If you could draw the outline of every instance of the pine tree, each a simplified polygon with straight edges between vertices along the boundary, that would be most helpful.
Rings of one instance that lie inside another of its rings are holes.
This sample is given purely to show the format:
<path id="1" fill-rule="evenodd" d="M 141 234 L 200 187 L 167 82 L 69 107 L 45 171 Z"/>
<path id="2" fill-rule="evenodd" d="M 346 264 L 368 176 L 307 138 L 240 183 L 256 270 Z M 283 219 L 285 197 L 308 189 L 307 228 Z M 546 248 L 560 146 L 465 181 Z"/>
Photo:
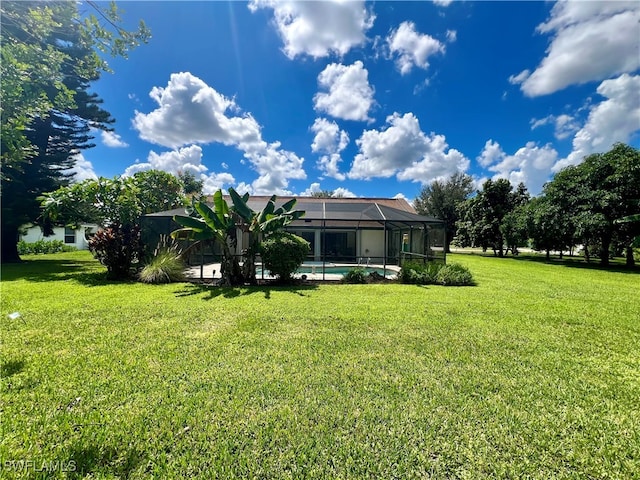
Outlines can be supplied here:
<path id="1" fill-rule="evenodd" d="M 113 3 L 108 11 L 100 10 L 100 14 L 117 31 L 113 35 L 93 16 L 88 16 L 81 23 L 76 2 L 52 1 L 48 2 L 2 2 L 3 83 L 2 88 L 2 103 L 9 102 L 2 112 L 2 201 L 1 224 L 2 239 L 1 262 L 19 261 L 16 245 L 20 226 L 37 221 L 40 211 L 37 196 L 69 183 L 71 175 L 69 170 L 75 163 L 75 157 L 81 150 L 92 147 L 92 129 L 108 130 L 113 120 L 108 112 L 101 108 L 102 99 L 87 90 L 109 66 L 98 55 L 97 49 L 116 55 L 126 55 L 127 50 L 148 39 L 149 33 L 142 22 L 139 30 L 132 34 L 118 28 L 119 12 Z M 39 73 L 42 69 L 49 72 L 45 79 Z"/>

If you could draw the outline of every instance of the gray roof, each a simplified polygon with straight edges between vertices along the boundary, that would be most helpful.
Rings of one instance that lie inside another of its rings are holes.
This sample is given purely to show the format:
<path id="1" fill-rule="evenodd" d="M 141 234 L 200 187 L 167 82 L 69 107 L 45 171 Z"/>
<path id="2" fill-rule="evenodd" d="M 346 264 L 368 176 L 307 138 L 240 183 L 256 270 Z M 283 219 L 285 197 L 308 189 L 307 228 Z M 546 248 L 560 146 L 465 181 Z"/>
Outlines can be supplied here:
<path id="1" fill-rule="evenodd" d="M 379 224 L 387 223 L 408 225 L 419 224 L 443 224 L 442 220 L 432 217 L 419 215 L 405 199 L 361 198 L 329 198 L 307 197 L 278 197 L 275 204 L 280 205 L 293 198 L 298 199 L 294 209 L 305 211 L 305 216 L 292 225 L 319 224 L 323 222 L 344 222 L 366 224 L 374 223 Z M 260 211 L 266 204 L 270 197 L 266 196 L 249 197 L 248 206 L 255 211 Z M 148 217 L 172 217 L 176 215 L 185 215 L 185 208 L 180 208 L 167 211 L 149 214 Z M 227 198 L 228 203 L 231 204 L 231 199 Z"/>

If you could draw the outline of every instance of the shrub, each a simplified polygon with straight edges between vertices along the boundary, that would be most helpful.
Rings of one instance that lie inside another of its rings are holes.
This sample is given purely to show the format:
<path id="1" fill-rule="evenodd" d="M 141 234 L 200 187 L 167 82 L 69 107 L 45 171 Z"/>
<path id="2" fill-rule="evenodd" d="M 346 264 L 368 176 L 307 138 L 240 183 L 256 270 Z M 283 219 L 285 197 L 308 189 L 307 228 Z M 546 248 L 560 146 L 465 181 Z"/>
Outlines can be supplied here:
<path id="1" fill-rule="evenodd" d="M 405 262 L 402 267 L 398 276 L 398 277 L 402 283 L 427 285 L 435 283 L 437 274 L 444 264 L 436 262 L 420 263 L 422 262 Z"/>
<path id="2" fill-rule="evenodd" d="M 402 283 L 426 285 L 429 284 L 438 284 L 452 286 L 473 285 L 473 280 L 471 272 L 464 266 L 457 264 L 444 264 L 435 262 L 431 262 L 424 264 L 417 262 L 406 262 L 402 267 L 398 277 Z"/>
<path id="3" fill-rule="evenodd" d="M 473 284 L 473 280 L 471 272 L 465 267 L 459 264 L 447 264 L 442 266 L 438 272 L 435 279 L 438 284 L 453 286 L 464 286 Z"/>
<path id="4" fill-rule="evenodd" d="M 158 284 L 163 283 L 179 282 L 185 280 L 184 269 L 184 263 L 180 255 L 170 251 L 164 250 L 156 255 L 141 271 L 138 276 L 139 280 L 144 283 Z"/>
<path id="5" fill-rule="evenodd" d="M 74 246 L 64 244 L 64 242 L 60 240 L 54 240 L 50 241 L 40 240 L 30 243 L 20 240 L 17 246 L 19 255 L 34 254 L 48 254 L 64 252 L 69 252 L 77 250 Z"/>
<path id="6" fill-rule="evenodd" d="M 307 241 L 296 235 L 286 232 L 281 232 L 262 242 L 260 246 L 260 252 L 264 267 L 281 280 L 285 282 L 291 280 L 292 275 L 302 264 L 310 251 L 310 246 Z"/>
<path id="7" fill-rule="evenodd" d="M 367 279 L 368 275 L 365 269 L 358 267 L 359 268 L 354 268 L 345 273 L 342 279 L 342 283 L 353 284 L 363 284 L 367 283 Z"/>
<path id="8" fill-rule="evenodd" d="M 134 263 L 139 262 L 142 257 L 143 249 L 142 243 L 140 237 L 140 228 L 135 225 L 129 226 L 116 223 L 107 228 L 102 229 L 95 233 L 89 241 L 89 249 L 102 264 L 107 267 L 107 277 L 111 279 L 124 279 L 129 277 L 131 273 L 131 268 Z"/>
<path id="9" fill-rule="evenodd" d="M 180 247 L 177 242 L 173 241 L 170 237 L 162 236 L 159 244 L 154 253 L 154 255 L 150 262 L 143 268 L 138 277 L 141 282 L 155 284 L 177 282 L 185 280 L 184 269 L 185 267 Z"/>

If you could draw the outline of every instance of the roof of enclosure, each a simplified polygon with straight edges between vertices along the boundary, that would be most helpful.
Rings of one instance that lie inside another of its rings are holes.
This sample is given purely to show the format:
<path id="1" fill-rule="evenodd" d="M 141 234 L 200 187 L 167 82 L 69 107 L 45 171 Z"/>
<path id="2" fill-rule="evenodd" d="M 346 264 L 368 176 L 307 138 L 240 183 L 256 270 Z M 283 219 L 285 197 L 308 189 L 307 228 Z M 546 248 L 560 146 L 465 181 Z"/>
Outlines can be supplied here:
<path id="1" fill-rule="evenodd" d="M 277 198 L 276 205 L 281 205 L 293 198 L 298 199 L 294 209 L 305 211 L 305 216 L 292 225 L 311 226 L 323 224 L 329 225 L 347 222 L 353 224 L 370 224 L 413 225 L 442 225 L 442 221 L 433 217 L 418 215 L 412 207 L 405 199 L 369 198 L 330 198 L 308 197 L 290 197 L 285 196 Z M 261 211 L 271 197 L 268 196 L 251 196 L 248 201 L 248 206 L 255 211 Z M 184 215 L 186 209 L 180 208 L 168 211 L 149 214 L 148 217 L 165 217 L 179 214 Z M 228 203 L 232 203 L 230 198 L 226 197 Z"/>

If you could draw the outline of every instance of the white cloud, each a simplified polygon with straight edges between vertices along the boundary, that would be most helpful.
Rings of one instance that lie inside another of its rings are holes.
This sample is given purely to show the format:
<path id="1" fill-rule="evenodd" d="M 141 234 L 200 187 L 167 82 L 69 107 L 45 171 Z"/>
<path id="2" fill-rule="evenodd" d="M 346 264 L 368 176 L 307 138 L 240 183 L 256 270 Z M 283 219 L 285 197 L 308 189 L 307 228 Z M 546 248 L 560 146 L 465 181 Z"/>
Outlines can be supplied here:
<path id="1" fill-rule="evenodd" d="M 113 148 L 122 148 L 130 146 L 121 139 L 120 135 L 113 132 L 106 131 L 102 131 L 101 134 L 102 141 L 105 146 Z"/>
<path id="2" fill-rule="evenodd" d="M 302 166 L 304 159 L 291 152 L 281 149 L 280 142 L 268 143 L 262 139 L 261 127 L 250 114 L 234 116 L 240 109 L 233 99 L 227 98 L 198 78 L 187 72 L 172 74 L 166 88 L 154 87 L 149 95 L 159 104 L 157 109 L 147 114 L 136 112 L 133 122 L 142 139 L 161 145 L 174 148 L 189 144 L 221 143 L 241 150 L 259 176 L 252 184 L 253 192 L 257 194 L 264 194 L 288 192 L 287 188 L 289 180 L 307 178 Z M 175 156 L 167 154 L 166 161 Z"/>
<path id="3" fill-rule="evenodd" d="M 300 193 L 300 196 L 311 196 L 316 193 L 322 192 L 321 184 L 317 182 L 313 182 L 307 189 Z M 342 197 L 346 198 L 348 197 L 353 198 L 358 197 L 354 193 L 349 190 L 345 188 L 340 187 L 333 190 L 333 197 Z"/>
<path id="4" fill-rule="evenodd" d="M 65 171 L 66 174 L 74 174 L 73 181 L 77 182 L 81 182 L 85 180 L 98 178 L 93 168 L 92 163 L 83 156 L 82 153 L 79 153 L 74 156 L 75 163 L 73 167 Z"/>
<path id="5" fill-rule="evenodd" d="M 486 168 L 496 163 L 504 156 L 504 152 L 498 142 L 494 142 L 494 141 L 490 139 L 486 143 L 480 156 L 476 159 L 481 166 Z"/>
<path id="6" fill-rule="evenodd" d="M 376 16 L 364 6 L 364 1 L 340 1 L 304 2 L 268 0 L 253 0 L 248 6 L 253 13 L 260 8 L 268 8 L 273 10 L 275 25 L 284 44 L 284 52 L 288 58 L 293 59 L 297 56 L 305 54 L 315 58 L 325 57 L 333 53 L 342 56 L 346 54 L 351 48 L 361 45 L 367 40 L 366 33 L 373 25 Z"/>
<path id="7" fill-rule="evenodd" d="M 201 174 L 200 178 L 203 182 L 203 193 L 208 195 L 214 193 L 218 190 L 222 189 L 226 186 L 232 185 L 235 181 L 235 179 L 230 173 L 221 173 Z"/>
<path id="8" fill-rule="evenodd" d="M 317 111 L 324 112 L 336 118 L 358 121 L 372 121 L 368 114 L 374 102 L 373 98 L 374 92 L 368 81 L 368 72 L 361 61 L 357 61 L 349 66 L 333 63 L 328 65 L 318 76 L 318 83 L 321 89 L 329 90 L 325 92 L 318 92 L 314 97 L 314 106 Z"/>
<path id="9" fill-rule="evenodd" d="M 450 43 L 454 43 L 457 39 L 457 31 L 453 30 L 447 30 L 446 33 L 446 37 L 448 42 Z"/>
<path id="10" fill-rule="evenodd" d="M 302 166 L 305 159 L 299 157 L 294 153 L 280 149 L 280 142 L 274 142 L 264 148 L 248 152 L 244 154 L 252 163 L 259 176 L 251 185 L 253 194 L 258 195 L 267 195 L 271 194 L 282 195 L 287 195 L 292 193 L 287 188 L 289 183 L 289 179 L 306 179 L 306 174 Z"/>
<path id="11" fill-rule="evenodd" d="M 202 150 L 200 146 L 194 145 L 176 150 L 165 152 L 159 154 L 150 150 L 146 163 L 136 163 L 128 167 L 124 172 L 124 176 L 130 176 L 137 172 L 147 170 L 162 170 L 174 174 L 181 172 L 189 171 L 195 174 L 203 173 L 208 170 L 206 166 L 202 164 Z"/>
<path id="12" fill-rule="evenodd" d="M 330 121 L 324 118 L 316 118 L 310 130 L 316 134 L 311 146 L 313 152 L 333 153 L 342 151 L 349 143 L 348 133 L 340 129 L 336 122 Z"/>
<path id="13" fill-rule="evenodd" d="M 227 111 L 237 111 L 238 107 L 233 100 L 226 97 L 189 72 L 173 73 L 166 88 L 154 87 L 149 96 L 158 103 L 158 108 L 147 114 L 136 111 L 133 124 L 140 133 L 140 137 L 144 140 L 164 146 L 174 148 L 188 144 L 217 142 L 227 145 L 244 145 L 255 144 L 261 141 L 260 127 L 251 115 L 237 116 L 227 116 Z"/>
<path id="14" fill-rule="evenodd" d="M 399 180 L 409 180 L 426 184 L 434 179 L 447 176 L 459 170 L 465 171 L 470 163 L 461 153 L 454 149 L 449 149 L 444 136 L 431 133 L 428 137 L 422 132 L 417 118 L 411 113 L 403 114 L 394 113 L 386 119 L 387 127 L 382 130 L 366 130 L 357 141 L 360 151 L 356 156 L 348 176 L 355 179 L 368 179 L 376 177 L 390 177 L 395 174 Z"/>
<path id="15" fill-rule="evenodd" d="M 512 155 L 506 154 L 497 142 L 489 139 L 477 160 L 480 165 L 495 173 L 492 179 L 507 178 L 514 186 L 520 183 L 524 183 L 531 194 L 537 195 L 541 191 L 543 184 L 549 180 L 551 173 L 551 168 L 558 158 L 558 152 L 548 144 L 541 147 L 534 142 L 529 142 L 523 147 L 519 149 Z"/>
<path id="16" fill-rule="evenodd" d="M 340 172 L 339 164 L 343 161 L 339 153 L 348 145 L 349 141 L 348 135 L 344 130 L 340 130 L 339 126 L 335 122 L 322 118 L 317 118 L 310 129 L 316 134 L 311 146 L 313 152 L 317 152 L 324 153 L 318 161 L 317 165 L 324 175 L 335 178 L 341 181 L 345 179 L 345 175 Z"/>
<path id="17" fill-rule="evenodd" d="M 337 187 L 333 192 L 333 197 L 352 198 L 358 197 L 354 193 L 347 189 L 342 187 Z"/>
<path id="18" fill-rule="evenodd" d="M 318 160 L 317 165 L 321 171 L 323 175 L 342 181 L 346 179 L 346 175 L 340 171 L 340 163 L 342 163 L 342 157 L 338 154 L 332 154 L 328 155 L 324 155 Z"/>
<path id="19" fill-rule="evenodd" d="M 555 4 L 547 21 L 536 28 L 539 33 L 554 35 L 547 51 L 546 56 L 532 74 L 526 76 L 523 71 L 520 75 L 510 77 L 511 83 L 521 83 L 521 89 L 526 95 L 531 97 L 549 94 L 563 89 L 571 85 L 606 79 L 614 75 L 633 72 L 640 67 L 640 35 L 638 35 L 638 24 L 640 20 L 640 3 L 636 1 L 626 2 L 593 2 L 583 1 L 567 2 L 563 1 Z"/>
<path id="20" fill-rule="evenodd" d="M 146 162 L 141 163 L 139 162 L 129 166 L 124 172 L 123 177 L 131 176 L 140 171 L 155 170 L 161 170 L 171 173 L 175 175 L 179 172 L 190 172 L 203 181 L 203 193 L 207 194 L 211 194 L 226 185 L 231 185 L 235 182 L 235 178 L 229 173 L 205 173 L 209 170 L 202 162 L 202 148 L 196 144 L 173 151 L 163 152 L 159 154 L 153 151 L 150 151 Z"/>
<path id="21" fill-rule="evenodd" d="M 527 80 L 531 74 L 530 70 L 526 69 L 516 75 L 511 75 L 508 79 L 509 83 L 516 85 L 520 84 Z"/>
<path id="22" fill-rule="evenodd" d="M 402 75 L 408 74 L 412 69 L 415 66 L 426 70 L 429 66 L 428 57 L 437 53 L 444 53 L 445 48 L 443 44 L 429 35 L 416 32 L 414 23 L 405 21 L 387 37 L 390 53 L 396 56 L 396 64 L 398 69 Z M 456 32 L 452 32 L 454 36 Z"/>
<path id="23" fill-rule="evenodd" d="M 421 161 L 415 162 L 408 168 L 400 172 L 397 176 L 398 180 L 408 180 L 426 185 L 437 179 L 442 180 L 459 171 L 465 171 L 468 169 L 470 162 L 462 153 L 455 149 L 449 148 L 444 135 L 440 135 L 431 133 L 427 139 L 427 148 Z"/>
<path id="24" fill-rule="evenodd" d="M 300 193 L 300 196 L 311 196 L 315 193 L 321 192 L 322 191 L 320 183 L 316 182 L 313 182 L 307 189 Z"/>
<path id="25" fill-rule="evenodd" d="M 640 131 L 640 75 L 631 76 L 626 73 L 617 78 L 603 81 L 596 91 L 607 99 L 592 107 L 585 125 L 575 134 L 573 141 L 573 149 L 567 158 L 561 160 L 554 165 L 553 170 L 557 171 L 567 166 L 581 163 L 585 156 L 594 153 L 607 151 L 617 142 L 628 142 L 634 133 Z"/>
<path id="26" fill-rule="evenodd" d="M 562 114 L 557 116 L 553 115 L 549 115 L 541 119 L 531 119 L 531 130 L 547 125 L 554 125 L 554 135 L 559 141 L 567 138 L 578 131 L 580 127 L 575 118 L 570 115 Z"/>
<path id="27" fill-rule="evenodd" d="M 437 5 L 442 7 L 446 7 L 450 5 L 451 4 L 453 0 L 433 0 L 433 3 Z"/>

